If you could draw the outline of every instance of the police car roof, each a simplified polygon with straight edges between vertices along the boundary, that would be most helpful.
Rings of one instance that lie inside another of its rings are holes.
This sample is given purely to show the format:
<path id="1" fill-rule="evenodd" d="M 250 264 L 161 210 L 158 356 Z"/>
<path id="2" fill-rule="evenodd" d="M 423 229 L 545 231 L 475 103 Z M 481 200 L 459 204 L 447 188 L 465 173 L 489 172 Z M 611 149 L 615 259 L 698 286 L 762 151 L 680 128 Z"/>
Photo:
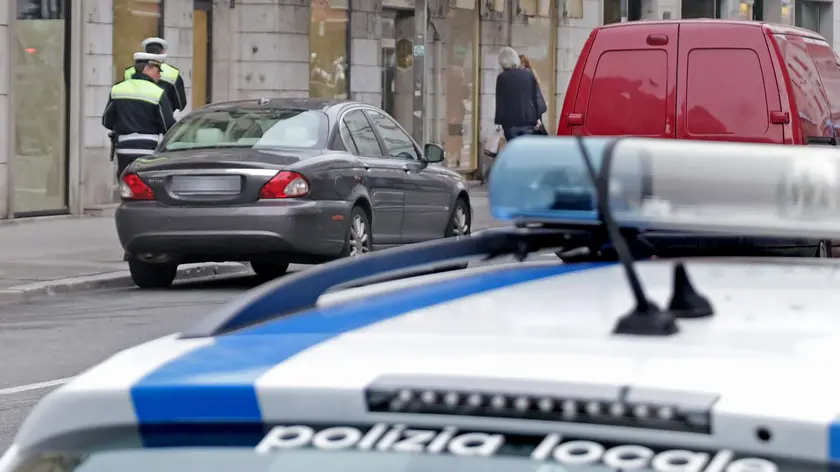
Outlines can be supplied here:
<path id="1" fill-rule="evenodd" d="M 56 441 L 115 426 L 182 423 L 284 423 L 307 422 L 355 424 L 379 421 L 538 433 L 548 431 L 597 435 L 606 439 L 677 442 L 686 446 L 731 448 L 758 453 L 775 451 L 792 457 L 824 461 L 840 450 L 840 426 L 833 425 L 840 409 L 833 372 L 840 350 L 840 293 L 836 289 L 837 262 L 701 261 L 686 263 L 693 281 L 715 306 L 715 317 L 681 321 L 681 333 L 665 338 L 612 336 L 615 320 L 632 306 L 632 297 L 618 265 L 537 263 L 504 264 L 412 278 L 323 295 L 316 308 L 216 337 L 185 339 L 172 335 L 119 353 L 46 397 L 26 420 L 15 441 L 19 451 L 33 450 Z M 364 392 L 380 387 L 560 398 L 602 401 L 636 400 L 709 411 L 712 429 L 703 434 L 676 435 L 673 431 L 619 427 L 595 429 L 591 425 L 490 417 L 371 411 Z M 640 262 L 638 270 L 652 300 L 665 306 L 670 292 L 672 270 L 669 261 Z M 771 443 L 755 439 L 759 426 L 773 432 Z"/>

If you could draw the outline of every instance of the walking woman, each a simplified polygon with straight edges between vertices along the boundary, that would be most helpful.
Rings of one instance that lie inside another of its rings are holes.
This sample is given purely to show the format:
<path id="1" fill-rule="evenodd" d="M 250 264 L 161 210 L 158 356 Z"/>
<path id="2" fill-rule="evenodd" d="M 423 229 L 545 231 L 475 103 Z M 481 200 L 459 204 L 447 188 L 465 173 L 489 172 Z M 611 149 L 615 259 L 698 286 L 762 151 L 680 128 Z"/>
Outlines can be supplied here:
<path id="1" fill-rule="evenodd" d="M 542 89 L 541 82 L 534 68 L 532 67 L 530 59 L 524 54 L 519 54 L 520 63 L 520 67 L 532 73 L 535 78 L 539 92 L 540 105 L 540 109 L 547 110 L 547 106 Z M 540 115 L 540 119 L 536 133 L 543 135 L 549 135 L 544 125 L 544 121 L 542 115 Z"/>
<path id="2" fill-rule="evenodd" d="M 503 47 L 499 54 L 499 62 L 503 71 L 497 76 L 495 102 L 496 100 L 495 124 L 501 126 L 507 142 L 519 136 L 534 134 L 540 124 L 540 117 L 547 109 L 534 74 L 520 67 L 520 60 L 515 50 L 509 47 Z"/>

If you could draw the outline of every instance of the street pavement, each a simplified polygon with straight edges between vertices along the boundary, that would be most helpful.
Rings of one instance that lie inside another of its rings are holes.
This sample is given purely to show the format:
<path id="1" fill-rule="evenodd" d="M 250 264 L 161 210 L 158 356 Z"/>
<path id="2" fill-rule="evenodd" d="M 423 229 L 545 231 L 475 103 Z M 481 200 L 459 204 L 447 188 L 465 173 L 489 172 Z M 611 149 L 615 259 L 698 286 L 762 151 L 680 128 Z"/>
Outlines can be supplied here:
<path id="1" fill-rule="evenodd" d="M 256 277 L 248 275 L 203 281 L 185 281 L 164 290 L 144 290 L 125 288 L 73 293 L 33 299 L 29 303 L 0 304 L 0 408 L 0 452 L 8 447 L 23 418 L 40 398 L 71 377 L 120 350 L 179 330 L 200 319 L 215 308 L 260 283 Z M 36 281 L 125 270 L 112 219 L 105 217 L 85 217 L 41 220 L 0 225 L 0 288 Z M 490 218 L 485 191 L 478 189 L 473 192 L 474 230 L 501 225 Z M 294 266 L 291 271 L 306 270 L 307 266 Z"/>

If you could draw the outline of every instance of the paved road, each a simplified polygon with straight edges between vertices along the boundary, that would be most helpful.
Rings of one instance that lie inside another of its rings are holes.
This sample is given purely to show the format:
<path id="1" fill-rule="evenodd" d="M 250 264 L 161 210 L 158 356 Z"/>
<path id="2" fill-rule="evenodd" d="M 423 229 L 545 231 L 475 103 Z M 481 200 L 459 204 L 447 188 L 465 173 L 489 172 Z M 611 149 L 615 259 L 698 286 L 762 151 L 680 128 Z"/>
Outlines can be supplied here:
<path id="1" fill-rule="evenodd" d="M 74 375 L 120 350 L 179 330 L 198 320 L 216 307 L 259 283 L 254 276 L 202 283 L 188 283 L 157 291 L 142 291 L 135 289 L 120 289 L 76 294 L 42 299 L 30 304 L 0 306 L 0 423 L 0 451 L 6 450 L 24 417 L 35 403 L 63 380 Z M 475 217 L 474 226 L 476 230 L 499 225 L 492 221 L 488 213 L 486 199 L 479 193 L 475 199 Z M 307 266 L 296 266 L 294 270 L 305 270 Z"/>

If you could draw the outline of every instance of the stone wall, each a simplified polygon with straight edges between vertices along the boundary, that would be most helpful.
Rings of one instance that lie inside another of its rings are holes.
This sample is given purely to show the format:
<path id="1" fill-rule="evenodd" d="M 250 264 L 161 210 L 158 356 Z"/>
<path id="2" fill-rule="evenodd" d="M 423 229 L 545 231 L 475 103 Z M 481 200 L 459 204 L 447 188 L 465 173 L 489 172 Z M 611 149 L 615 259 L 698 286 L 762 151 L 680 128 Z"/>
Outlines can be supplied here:
<path id="1" fill-rule="evenodd" d="M 12 146 L 9 146 L 10 110 L 10 85 L 12 69 L 11 60 L 11 42 L 9 25 L 11 20 L 11 0 L 0 0 L 0 143 L 6 143 L 0 146 L 0 218 L 6 217 L 8 213 L 8 197 L 10 190 L 8 184 L 8 166 L 11 159 Z"/>
<path id="2" fill-rule="evenodd" d="M 559 117 L 566 96 L 566 92 L 574 69 L 583 47 L 593 29 L 601 24 L 603 20 L 603 15 L 601 9 L 601 2 L 597 0 L 583 0 L 583 18 L 567 18 L 560 10 L 559 15 L 557 33 L 557 49 L 555 95 L 555 105 L 558 112 L 555 122 Z M 556 128 L 556 122 L 551 125 Z"/>
<path id="3" fill-rule="evenodd" d="M 180 70 L 185 85 L 188 104 L 187 110 L 191 110 L 191 96 L 193 45 L 193 12 L 192 1 L 171 1 L 164 1 L 164 39 L 168 42 L 167 62 Z"/>
<path id="4" fill-rule="evenodd" d="M 101 124 L 101 117 L 106 105 L 115 74 L 113 62 L 113 5 L 111 0 L 88 0 L 82 3 L 83 15 L 81 78 L 83 99 L 81 103 L 83 120 L 80 158 L 82 179 L 80 191 L 86 208 L 116 201 L 115 164 L 109 161 L 110 142 L 107 136 L 108 132 Z"/>
<path id="5" fill-rule="evenodd" d="M 252 0 L 240 0 L 232 10 L 226 3 L 216 3 L 213 16 L 213 101 L 268 97 L 307 97 L 309 90 L 309 33 L 310 17 L 308 0 L 282 0 L 271 2 Z"/>
<path id="6" fill-rule="evenodd" d="M 382 106 L 382 73 L 380 40 L 382 36 L 382 28 L 380 20 L 380 14 L 382 6 L 381 0 L 351 0 L 351 14 L 350 75 L 350 95 L 352 99 L 364 102 L 376 106 Z"/>
<path id="7" fill-rule="evenodd" d="M 509 19 L 509 8 L 504 12 L 492 12 L 482 8 L 480 30 L 480 76 L 481 80 L 479 98 L 480 115 L 479 150 L 483 149 L 483 143 L 495 129 L 494 119 L 495 115 L 495 89 L 496 77 L 501 71 L 498 59 L 499 48 L 510 44 L 511 34 Z"/>

